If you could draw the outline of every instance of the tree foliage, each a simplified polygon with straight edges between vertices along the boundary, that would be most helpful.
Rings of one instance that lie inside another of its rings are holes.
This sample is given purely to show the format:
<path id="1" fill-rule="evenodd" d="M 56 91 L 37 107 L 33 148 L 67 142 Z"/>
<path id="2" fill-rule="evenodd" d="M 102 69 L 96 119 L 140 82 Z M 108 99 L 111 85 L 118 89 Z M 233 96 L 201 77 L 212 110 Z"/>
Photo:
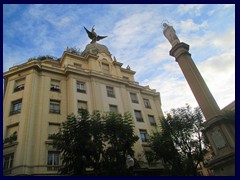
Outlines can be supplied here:
<path id="1" fill-rule="evenodd" d="M 104 139 L 106 144 L 108 144 L 103 155 L 103 163 L 104 169 L 105 169 L 112 175 L 120 175 L 125 174 L 127 173 L 126 164 L 126 159 L 127 155 L 129 155 L 133 156 L 134 152 L 132 148 L 133 144 L 138 140 L 138 137 L 134 135 L 133 127 L 132 122 L 132 118 L 130 114 L 126 113 L 122 116 L 121 114 L 109 113 L 110 114 L 107 114 L 103 117 L 104 121 Z"/>
<path id="2" fill-rule="evenodd" d="M 195 108 L 193 111 L 190 106 L 186 105 L 187 106 L 175 109 L 172 109 L 168 115 L 161 120 L 162 131 L 154 133 L 153 137 L 151 139 L 151 147 L 157 159 L 162 159 L 165 163 L 167 169 L 169 169 L 172 175 L 197 175 L 197 166 L 203 159 L 207 147 L 205 143 L 203 133 L 202 135 L 203 125 L 203 116 L 200 108 Z"/>
<path id="3" fill-rule="evenodd" d="M 90 123 L 89 116 L 88 112 L 82 111 L 81 115 L 77 117 L 73 115 L 69 115 L 67 118 L 67 121 L 62 123 L 62 128 L 59 133 L 58 133 L 52 137 L 54 140 L 53 144 L 56 149 L 62 153 L 62 163 L 63 165 L 61 169 L 61 174 L 71 174 L 78 175 L 83 174 L 87 165 L 86 163 L 89 162 L 90 164 L 91 155 L 92 155 L 90 151 L 89 151 L 91 144 L 91 135 L 89 131 L 91 125 Z"/>
<path id="4" fill-rule="evenodd" d="M 61 59 L 51 55 L 39 55 L 41 56 L 29 58 L 28 61 L 35 60 L 39 60 L 40 61 L 48 59 L 58 61 Z"/>
<path id="5" fill-rule="evenodd" d="M 80 56 L 82 52 L 81 51 L 81 50 L 75 47 L 69 47 L 71 48 L 67 47 L 66 51 L 76 55 Z"/>
<path id="6" fill-rule="evenodd" d="M 71 175 L 86 175 L 87 173 L 86 168 L 93 168 L 92 174 L 99 175 L 121 175 L 129 173 L 126 167 L 126 156 L 135 154 L 131 146 L 139 139 L 134 135 L 132 123 L 132 117 L 128 114 L 120 115 L 122 114 L 109 113 L 102 115 L 96 110 L 91 116 L 87 110 L 81 109 L 78 116 L 73 115 L 69 115 L 66 121 L 62 123 L 62 127 L 58 133 L 52 136 L 54 147 L 61 153 L 62 161 L 62 167 L 60 170 L 60 174 Z"/>

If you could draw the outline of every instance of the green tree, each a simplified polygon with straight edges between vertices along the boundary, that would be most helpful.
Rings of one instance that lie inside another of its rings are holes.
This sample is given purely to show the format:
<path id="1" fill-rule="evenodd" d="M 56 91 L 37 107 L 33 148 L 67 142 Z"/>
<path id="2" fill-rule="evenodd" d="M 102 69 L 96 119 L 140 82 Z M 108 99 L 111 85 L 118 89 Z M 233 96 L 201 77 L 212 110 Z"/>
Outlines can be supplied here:
<path id="1" fill-rule="evenodd" d="M 95 175 L 96 175 L 100 174 L 102 169 L 101 164 L 101 159 L 102 155 L 104 152 L 104 146 L 105 148 L 103 133 L 104 125 L 102 119 L 102 117 L 99 111 L 94 111 L 92 115 L 91 116 L 91 126 L 89 130 L 91 134 L 92 137 L 91 142 L 91 148 L 90 150 L 92 155 L 91 158 L 91 166 L 93 167 Z"/>
<path id="2" fill-rule="evenodd" d="M 187 106 L 175 109 L 172 109 L 168 115 L 161 120 L 162 127 L 162 131 L 154 134 L 151 141 L 152 149 L 156 155 L 157 158 L 162 159 L 170 166 L 171 173 L 178 175 L 197 175 L 197 168 L 198 164 L 202 161 L 207 147 L 205 144 L 208 141 L 204 141 L 204 137 L 202 133 L 203 127 L 203 116 L 200 108 L 195 108 L 193 111 L 190 106 L 186 105 Z M 159 147 L 156 146 L 159 145 Z"/>
<path id="3" fill-rule="evenodd" d="M 165 168 L 166 173 L 170 175 L 182 175 L 183 170 L 182 167 L 182 161 L 181 154 L 180 154 L 175 146 L 174 141 L 169 130 L 170 127 L 168 125 L 167 119 L 163 118 L 161 121 L 162 132 L 154 132 L 153 135 L 150 140 L 150 146 L 153 152 L 153 159 L 158 160 L 163 160 L 163 164 Z"/>
<path id="4" fill-rule="evenodd" d="M 133 157 L 134 153 L 134 151 L 132 148 L 134 144 L 138 139 L 138 136 L 135 136 L 134 133 L 131 114 L 127 113 L 123 115 L 115 113 L 108 113 L 103 117 L 104 121 L 104 138 L 105 142 L 107 145 L 105 151 L 103 155 L 103 165 L 105 172 L 109 175 L 127 175 L 129 172 L 126 167 L 126 159 L 127 155 L 129 155 Z"/>
<path id="5" fill-rule="evenodd" d="M 92 175 L 121 175 L 129 173 L 126 168 L 126 158 L 128 154 L 133 156 L 134 152 L 132 148 L 133 144 L 139 139 L 134 134 L 131 115 L 127 113 L 123 115 L 113 113 L 109 113 L 102 115 L 96 110 L 91 116 L 87 110 L 81 109 L 78 116 L 72 115 L 67 116 L 67 121 L 62 123 L 62 127 L 58 133 L 52 136 L 54 147 L 61 153 L 62 159 L 62 167 L 60 170 L 60 174 L 71 175 L 84 175 L 89 174 L 85 169 L 90 167 L 94 170 Z"/>
<path id="6" fill-rule="evenodd" d="M 89 113 L 85 110 L 81 108 L 79 115 L 80 116 L 70 115 L 67 117 L 67 121 L 62 123 L 62 127 L 60 131 L 56 134 L 52 136 L 53 140 L 53 145 L 56 149 L 62 153 L 62 167 L 60 170 L 60 174 L 77 175 L 81 175 L 85 174 L 86 167 L 90 165 L 91 161 L 92 151 L 90 151 L 92 147 L 91 134 L 89 130 L 91 126 L 89 117 Z"/>

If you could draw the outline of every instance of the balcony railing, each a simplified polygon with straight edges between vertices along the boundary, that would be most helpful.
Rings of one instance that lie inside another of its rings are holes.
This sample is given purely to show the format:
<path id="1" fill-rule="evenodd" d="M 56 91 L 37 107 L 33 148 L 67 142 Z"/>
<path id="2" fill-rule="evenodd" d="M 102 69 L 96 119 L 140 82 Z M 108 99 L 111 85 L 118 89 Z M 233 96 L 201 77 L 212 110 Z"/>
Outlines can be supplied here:
<path id="1" fill-rule="evenodd" d="M 8 115 L 12 115 L 16 114 L 21 113 L 21 109 L 17 109 L 19 110 L 14 110 L 10 111 L 10 114 Z"/>
<path id="2" fill-rule="evenodd" d="M 141 117 L 135 119 L 139 122 L 144 122 L 143 119 L 144 118 L 139 118 Z"/>
<path id="3" fill-rule="evenodd" d="M 151 126 L 156 126 L 158 124 L 151 122 L 151 124 L 150 122 Z"/>
<path id="4" fill-rule="evenodd" d="M 137 103 L 138 104 L 139 103 L 138 100 L 132 99 L 132 103 Z"/>
<path id="5" fill-rule="evenodd" d="M 145 104 L 145 108 L 147 108 L 151 109 L 151 106 L 150 105 L 145 103 L 144 106 Z"/>
<path id="6" fill-rule="evenodd" d="M 60 165 L 48 165 L 47 167 L 47 171 L 58 171 L 60 169 Z"/>
<path id="7" fill-rule="evenodd" d="M 60 110 L 52 109 L 50 109 L 50 113 L 59 114 L 60 114 Z"/>
<path id="8" fill-rule="evenodd" d="M 60 87 L 56 85 L 52 86 L 51 86 L 50 90 L 53 91 L 60 92 Z"/>
<path id="9" fill-rule="evenodd" d="M 17 86 L 14 88 L 14 92 L 15 92 L 19 91 L 24 90 L 24 84 Z"/>
<path id="10" fill-rule="evenodd" d="M 107 93 L 108 97 L 115 97 L 114 93 L 109 91 Z"/>
<path id="11" fill-rule="evenodd" d="M 86 90 L 84 89 L 77 88 L 77 92 L 86 93 Z"/>

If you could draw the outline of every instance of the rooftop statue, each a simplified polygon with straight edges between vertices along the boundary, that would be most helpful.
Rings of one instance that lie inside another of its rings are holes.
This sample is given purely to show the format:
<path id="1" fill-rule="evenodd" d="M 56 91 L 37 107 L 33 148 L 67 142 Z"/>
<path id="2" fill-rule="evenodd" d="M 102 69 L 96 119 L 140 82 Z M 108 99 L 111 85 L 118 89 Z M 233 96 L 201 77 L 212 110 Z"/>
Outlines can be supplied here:
<path id="1" fill-rule="evenodd" d="M 180 43 L 180 42 L 173 27 L 168 25 L 167 23 L 163 23 L 163 31 L 164 35 L 168 40 L 171 44 L 172 46 L 172 47 L 179 43 Z"/>
<path id="2" fill-rule="evenodd" d="M 91 44 L 93 43 L 97 43 L 95 42 L 98 41 L 102 39 L 108 37 L 106 36 L 101 36 L 97 35 L 95 31 L 93 30 L 95 30 L 94 27 L 95 26 L 93 26 L 91 31 L 90 31 L 84 27 L 85 31 L 87 32 L 88 36 L 92 41 L 91 40 Z"/>

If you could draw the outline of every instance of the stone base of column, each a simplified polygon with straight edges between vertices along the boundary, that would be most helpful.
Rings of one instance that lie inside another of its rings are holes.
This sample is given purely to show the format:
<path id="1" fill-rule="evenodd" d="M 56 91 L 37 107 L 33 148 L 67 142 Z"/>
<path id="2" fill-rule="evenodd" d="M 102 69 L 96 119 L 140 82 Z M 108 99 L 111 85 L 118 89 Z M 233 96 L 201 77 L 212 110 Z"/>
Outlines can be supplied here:
<path id="1" fill-rule="evenodd" d="M 212 160 L 208 162 L 208 163 L 205 167 L 214 171 L 214 175 L 217 176 L 235 176 L 235 152 L 232 152 L 228 154 L 217 158 L 216 157 Z"/>
<path id="2" fill-rule="evenodd" d="M 210 143 L 214 153 L 214 156 L 212 160 L 207 163 L 206 167 L 212 170 L 214 170 L 214 175 L 219 176 L 235 176 L 235 122 L 227 119 L 222 116 L 218 116 L 206 121 L 204 124 L 205 128 L 204 133 L 207 137 Z"/>

